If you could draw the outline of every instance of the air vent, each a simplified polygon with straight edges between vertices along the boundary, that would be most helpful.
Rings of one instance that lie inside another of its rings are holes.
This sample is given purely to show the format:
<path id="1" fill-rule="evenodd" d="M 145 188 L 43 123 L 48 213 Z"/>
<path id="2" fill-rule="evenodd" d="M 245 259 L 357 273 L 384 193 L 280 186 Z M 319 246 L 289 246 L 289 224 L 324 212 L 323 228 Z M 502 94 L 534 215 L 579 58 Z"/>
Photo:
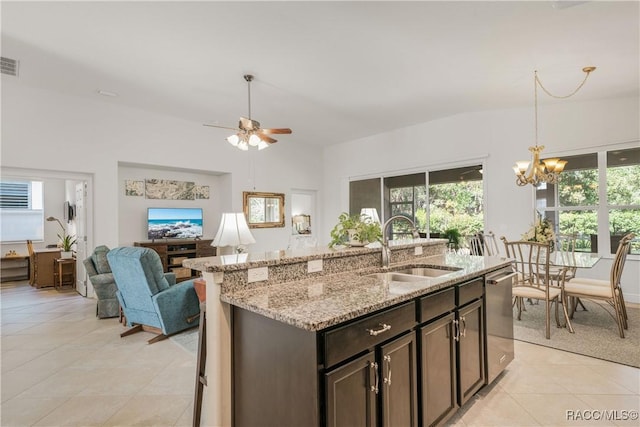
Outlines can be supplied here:
<path id="1" fill-rule="evenodd" d="M 19 61 L 13 59 L 2 57 L 0 57 L 1 61 L 1 73 L 13 76 L 18 76 Z"/>

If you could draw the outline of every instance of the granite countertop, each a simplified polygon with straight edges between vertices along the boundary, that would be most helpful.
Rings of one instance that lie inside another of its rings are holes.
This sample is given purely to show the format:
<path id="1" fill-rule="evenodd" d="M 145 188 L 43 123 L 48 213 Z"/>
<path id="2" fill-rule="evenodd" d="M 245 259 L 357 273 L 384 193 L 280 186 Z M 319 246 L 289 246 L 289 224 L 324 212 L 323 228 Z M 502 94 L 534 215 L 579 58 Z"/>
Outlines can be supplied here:
<path id="1" fill-rule="evenodd" d="M 309 331 L 318 331 L 355 318 L 435 291 L 509 265 L 511 260 L 500 257 L 487 257 L 451 254 L 445 254 L 412 260 L 404 263 L 393 264 L 389 270 L 393 270 L 405 267 L 430 265 L 459 268 L 459 270 L 437 277 L 425 277 L 421 280 L 409 282 L 391 281 L 369 275 L 383 270 L 378 267 L 301 280 L 276 284 L 264 287 L 239 290 L 221 294 L 221 300 L 230 304 Z"/>
<path id="2" fill-rule="evenodd" d="M 276 265 L 292 264 L 317 259 L 326 259 L 380 252 L 381 248 L 381 243 L 375 243 L 362 247 L 355 247 L 351 248 L 341 247 L 332 248 L 320 247 L 253 253 L 246 253 L 187 259 L 182 263 L 185 267 L 204 272 L 221 272 Z M 420 245 L 425 246 L 441 244 L 447 239 L 433 239 L 422 238 L 418 239 L 408 239 L 389 242 L 389 248 L 398 249 Z"/>

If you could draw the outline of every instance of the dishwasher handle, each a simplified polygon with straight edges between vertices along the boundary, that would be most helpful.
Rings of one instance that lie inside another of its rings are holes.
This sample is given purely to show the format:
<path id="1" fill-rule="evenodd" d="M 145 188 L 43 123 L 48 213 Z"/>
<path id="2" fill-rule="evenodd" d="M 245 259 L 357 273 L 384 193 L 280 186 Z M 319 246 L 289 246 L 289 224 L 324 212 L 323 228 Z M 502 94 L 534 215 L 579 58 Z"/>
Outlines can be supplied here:
<path id="1" fill-rule="evenodd" d="M 517 276 L 517 272 L 513 272 L 501 277 L 498 275 L 496 275 L 492 277 L 487 277 L 486 282 L 487 284 L 492 285 L 497 285 L 507 280 L 509 280 Z"/>

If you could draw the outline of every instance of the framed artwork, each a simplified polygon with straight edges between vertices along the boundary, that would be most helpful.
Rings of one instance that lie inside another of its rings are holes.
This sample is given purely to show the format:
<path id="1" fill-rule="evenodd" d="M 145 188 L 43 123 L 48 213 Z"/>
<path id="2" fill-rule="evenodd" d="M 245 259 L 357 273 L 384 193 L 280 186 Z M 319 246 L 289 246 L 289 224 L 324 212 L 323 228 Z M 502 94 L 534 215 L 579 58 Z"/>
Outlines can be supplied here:
<path id="1" fill-rule="evenodd" d="M 125 180 L 125 196 L 144 196 L 145 192 L 145 182 L 143 181 L 129 180 Z"/>
<path id="2" fill-rule="evenodd" d="M 194 182 L 190 182 L 171 180 L 147 179 L 145 182 L 145 194 L 147 199 L 181 200 L 195 200 L 195 194 L 194 190 L 195 184 Z"/>
<path id="3" fill-rule="evenodd" d="M 194 190 L 195 195 L 195 199 L 209 199 L 210 197 L 209 186 L 199 185 L 195 185 Z"/>

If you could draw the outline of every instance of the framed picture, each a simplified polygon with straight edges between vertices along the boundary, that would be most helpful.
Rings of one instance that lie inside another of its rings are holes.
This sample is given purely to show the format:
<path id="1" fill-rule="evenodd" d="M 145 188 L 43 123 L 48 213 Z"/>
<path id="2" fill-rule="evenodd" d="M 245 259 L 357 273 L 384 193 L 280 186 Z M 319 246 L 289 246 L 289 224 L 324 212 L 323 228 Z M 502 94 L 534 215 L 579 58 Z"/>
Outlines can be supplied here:
<path id="1" fill-rule="evenodd" d="M 144 181 L 129 180 L 125 180 L 125 196 L 144 196 L 145 192 L 145 185 Z"/>

